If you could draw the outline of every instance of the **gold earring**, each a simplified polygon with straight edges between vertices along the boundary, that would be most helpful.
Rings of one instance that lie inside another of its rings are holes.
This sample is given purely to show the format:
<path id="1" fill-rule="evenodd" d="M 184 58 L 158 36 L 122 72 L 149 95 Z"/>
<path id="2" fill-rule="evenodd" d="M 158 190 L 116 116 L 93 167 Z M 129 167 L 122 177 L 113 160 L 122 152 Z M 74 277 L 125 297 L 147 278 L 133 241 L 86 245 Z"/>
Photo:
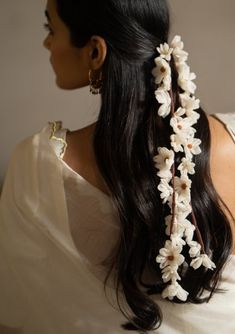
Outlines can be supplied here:
<path id="1" fill-rule="evenodd" d="M 99 77 L 100 78 L 92 78 L 92 70 L 89 70 L 89 78 L 90 88 L 90 92 L 94 95 L 100 94 L 101 92 L 102 87 L 103 83 L 102 78 L 102 72 L 100 72 Z"/>

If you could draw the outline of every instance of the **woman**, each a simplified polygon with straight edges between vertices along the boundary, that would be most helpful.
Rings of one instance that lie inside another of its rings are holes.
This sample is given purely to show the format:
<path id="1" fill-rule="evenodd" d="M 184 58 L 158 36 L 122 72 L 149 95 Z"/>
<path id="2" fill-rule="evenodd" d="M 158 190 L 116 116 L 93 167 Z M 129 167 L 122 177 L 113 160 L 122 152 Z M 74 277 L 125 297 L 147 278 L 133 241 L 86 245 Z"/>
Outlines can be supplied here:
<path id="1" fill-rule="evenodd" d="M 88 1 L 48 0 L 46 11 L 49 32 L 43 44 L 50 51 L 50 60 L 56 75 L 57 86 L 70 90 L 90 85 L 91 93 L 101 95 L 102 103 L 98 121 L 90 126 L 73 132 L 64 129 L 61 122 L 50 122 L 42 131 L 19 144 L 11 159 L 1 199 L 0 234 L 0 262 L 1 286 L 0 319 L 2 331 L 29 334 L 89 333 L 104 334 L 124 333 L 128 331 L 166 333 L 235 333 L 234 317 L 235 305 L 234 217 L 235 213 L 233 172 L 235 165 L 235 114 L 206 115 L 195 97 L 194 75 L 186 64 L 188 56 L 178 35 L 168 45 L 169 17 L 167 3 L 163 0 L 130 1 L 124 0 Z"/>

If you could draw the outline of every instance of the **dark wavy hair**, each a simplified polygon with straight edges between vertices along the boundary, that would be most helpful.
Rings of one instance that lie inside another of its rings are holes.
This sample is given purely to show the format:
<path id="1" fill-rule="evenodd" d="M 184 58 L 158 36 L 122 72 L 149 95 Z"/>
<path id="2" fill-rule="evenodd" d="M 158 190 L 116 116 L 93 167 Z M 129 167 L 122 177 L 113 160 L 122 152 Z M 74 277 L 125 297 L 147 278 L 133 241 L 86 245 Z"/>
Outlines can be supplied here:
<path id="1" fill-rule="evenodd" d="M 107 55 L 102 70 L 103 76 L 102 103 L 94 135 L 94 149 L 99 170 L 110 191 L 111 197 L 118 210 L 121 230 L 118 244 L 110 259 L 110 267 L 104 286 L 114 268 L 116 273 L 116 288 L 118 304 L 122 313 L 127 317 L 128 323 L 122 325 L 124 329 L 145 332 L 160 326 L 162 319 L 161 310 L 149 295 L 160 293 L 165 286 L 162 280 L 160 270 L 155 258 L 166 241 L 164 219 L 166 213 L 157 189 L 159 181 L 153 161 L 159 146 L 170 147 L 170 135 L 169 116 L 162 120 L 157 113 L 159 105 L 154 96 L 155 85 L 151 72 L 154 66 L 154 58 L 159 55 L 156 48 L 161 43 L 168 42 L 169 28 L 170 24 L 168 3 L 164 0 L 56 0 L 58 15 L 70 30 L 71 41 L 74 46 L 80 48 L 84 47 L 92 35 L 99 35 L 105 39 L 107 46 Z M 207 117 L 203 110 L 199 108 L 200 118 L 196 126 L 197 135 L 202 141 L 202 153 L 195 158 L 196 172 L 192 177 L 192 205 L 206 251 L 213 250 L 212 260 L 216 263 L 216 270 L 208 271 L 202 267 L 195 271 L 191 266 L 182 274 L 181 286 L 189 292 L 188 302 L 197 303 L 208 301 L 217 289 L 222 269 L 231 251 L 232 243 L 232 235 L 229 222 L 224 213 L 228 209 L 216 192 L 210 176 L 210 133 Z M 179 107 L 179 97 L 180 89 L 177 83 L 177 72 L 172 59 L 171 63 L 173 76 L 173 103 L 175 108 Z M 119 302 L 118 293 L 120 287 L 133 314 L 124 311 Z M 146 283 L 143 278 L 144 270 L 149 270 L 154 280 L 153 284 Z M 208 291 L 207 297 L 202 297 L 203 291 Z M 173 302 L 181 302 L 175 298 Z"/>

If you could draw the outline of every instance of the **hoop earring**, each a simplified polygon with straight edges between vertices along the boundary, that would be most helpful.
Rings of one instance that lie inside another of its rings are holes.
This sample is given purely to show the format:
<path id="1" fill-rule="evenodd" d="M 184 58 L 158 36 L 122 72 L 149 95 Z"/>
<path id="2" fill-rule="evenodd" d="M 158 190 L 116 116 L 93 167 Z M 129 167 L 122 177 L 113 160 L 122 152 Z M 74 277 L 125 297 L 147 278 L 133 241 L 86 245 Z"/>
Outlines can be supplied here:
<path id="1" fill-rule="evenodd" d="M 102 72 L 100 72 L 99 77 L 100 78 L 92 78 L 92 70 L 89 70 L 89 78 L 90 88 L 90 92 L 94 95 L 100 94 L 101 92 L 102 87 L 103 85 L 102 76 Z"/>

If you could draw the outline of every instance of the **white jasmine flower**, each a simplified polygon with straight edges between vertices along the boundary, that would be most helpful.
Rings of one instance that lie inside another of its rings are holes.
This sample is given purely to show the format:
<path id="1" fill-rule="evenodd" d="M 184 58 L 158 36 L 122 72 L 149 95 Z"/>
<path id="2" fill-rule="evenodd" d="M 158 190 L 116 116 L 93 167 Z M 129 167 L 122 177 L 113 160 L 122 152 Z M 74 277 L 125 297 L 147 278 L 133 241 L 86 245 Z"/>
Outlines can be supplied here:
<path id="1" fill-rule="evenodd" d="M 190 266 L 191 266 L 195 269 L 197 269 L 202 265 L 207 268 L 212 270 L 216 267 L 214 263 L 215 262 L 212 262 L 206 254 L 203 254 L 199 256 L 191 261 Z"/>
<path id="2" fill-rule="evenodd" d="M 196 85 L 195 84 L 192 80 L 194 80 L 196 77 L 195 73 L 190 73 L 190 68 L 187 64 L 183 63 L 181 63 L 177 65 L 178 73 L 179 71 L 178 82 L 179 86 L 187 93 L 190 94 L 194 94 L 196 89 Z"/>
<path id="3" fill-rule="evenodd" d="M 191 175 L 195 174 L 195 163 L 194 163 L 191 161 L 185 158 L 182 158 L 181 163 L 178 167 L 177 169 L 181 172 L 182 176 L 184 174 L 191 174 Z"/>
<path id="4" fill-rule="evenodd" d="M 186 114 L 186 110 L 184 108 L 180 107 L 179 107 L 175 113 L 175 116 L 179 116 L 180 117 Z"/>
<path id="5" fill-rule="evenodd" d="M 158 155 L 156 155 L 153 159 L 155 163 L 155 167 L 160 170 L 170 170 L 174 162 L 174 151 L 172 150 L 168 150 L 167 148 L 163 147 L 159 147 L 158 150 Z"/>
<path id="6" fill-rule="evenodd" d="M 162 178 L 166 179 L 169 184 L 170 179 L 171 181 L 172 176 L 172 172 L 169 170 L 165 169 L 164 170 L 160 170 L 158 173 L 157 171 L 157 175 L 161 178 Z"/>
<path id="7" fill-rule="evenodd" d="M 191 94 L 194 94 L 196 90 L 197 87 L 195 83 L 190 80 L 181 79 L 181 77 L 179 77 L 178 82 L 180 87 L 186 91 Z"/>
<path id="8" fill-rule="evenodd" d="M 169 64 L 166 60 L 161 57 L 156 57 L 155 60 L 156 67 L 152 70 L 152 73 L 155 78 L 155 82 L 156 84 L 160 84 L 163 82 L 167 87 L 169 91 L 172 78 L 171 80 L 171 68 Z"/>
<path id="9" fill-rule="evenodd" d="M 201 249 L 201 245 L 197 242 L 195 241 L 191 241 L 189 244 L 190 248 L 189 253 L 190 257 L 192 257 L 192 258 L 200 256 Z"/>
<path id="10" fill-rule="evenodd" d="M 163 248 L 160 249 L 159 254 L 156 258 L 156 262 L 159 263 L 160 263 L 160 268 L 162 269 L 168 266 L 172 267 L 173 268 L 177 268 L 183 263 L 185 258 L 184 257 L 181 253 L 182 249 L 182 246 L 173 246 L 172 242 L 170 240 L 166 240 L 164 248 Z"/>
<path id="11" fill-rule="evenodd" d="M 209 255 L 204 254 L 200 255 L 203 257 L 203 262 L 202 262 L 204 267 L 205 267 L 212 270 L 216 268 L 216 266 L 214 262 L 207 256 Z"/>
<path id="12" fill-rule="evenodd" d="M 155 91 L 155 96 L 157 100 L 159 103 L 160 104 L 167 104 L 171 102 L 171 99 L 169 93 L 165 91 L 166 90 L 162 87 L 160 87 L 156 90 Z"/>
<path id="13" fill-rule="evenodd" d="M 190 264 L 195 270 L 202 265 L 209 269 L 214 269 L 215 265 L 206 254 L 201 254 L 202 245 L 196 241 L 193 240 L 196 227 L 186 218 L 192 214 L 191 199 L 191 181 L 188 175 L 195 175 L 195 163 L 193 163 L 193 155 L 201 154 L 201 140 L 194 137 L 196 129 L 192 127 L 198 120 L 201 115 L 194 110 L 200 109 L 200 100 L 192 96 L 196 90 L 196 86 L 193 81 L 196 77 L 195 73 L 191 73 L 190 68 L 186 62 L 188 58 L 188 53 L 183 50 L 184 46 L 180 36 L 175 36 L 170 46 L 166 43 L 160 45 L 157 50 L 161 56 L 155 59 L 156 67 L 152 72 L 155 77 L 155 82 L 160 86 L 155 92 L 156 99 L 161 106 L 158 111 L 159 115 L 164 118 L 170 114 L 172 105 L 171 97 L 169 93 L 172 83 L 170 61 L 173 55 L 178 73 L 178 84 L 184 93 L 180 94 L 180 106 L 174 113 L 170 121 L 170 124 L 174 132 L 170 137 L 172 150 L 162 147 L 158 149 L 158 155 L 154 156 L 155 167 L 159 170 L 157 174 L 160 178 L 160 182 L 158 188 L 163 203 L 169 206 L 171 214 L 165 217 L 166 233 L 171 239 L 165 242 L 164 248 L 160 249 L 159 254 L 156 258 L 156 262 L 158 262 L 162 271 L 162 277 L 164 282 L 170 282 L 170 285 L 166 287 L 162 294 L 163 298 L 168 298 L 172 300 L 175 296 L 183 301 L 186 301 L 188 294 L 177 282 L 180 278 L 178 272 L 178 267 L 184 263 L 185 259 L 181 252 L 186 243 L 189 247 L 189 255 L 192 259 Z M 183 152 L 185 155 L 177 168 L 181 176 L 174 176 L 173 180 L 172 168 L 175 158 L 175 152 Z"/>
<path id="14" fill-rule="evenodd" d="M 171 141 L 171 145 L 175 152 L 181 152 L 185 151 L 183 149 L 183 145 L 185 145 L 185 142 L 183 138 L 178 134 L 174 134 L 170 136 Z"/>
<path id="15" fill-rule="evenodd" d="M 182 107 L 185 109 L 185 113 L 187 117 L 189 122 L 191 125 L 195 124 L 200 117 L 199 113 L 198 113 L 193 110 L 199 109 L 200 105 L 200 100 L 198 99 L 196 100 L 194 96 L 192 97 L 191 98 L 188 94 L 184 93 L 185 94 L 180 94 L 180 99 Z"/>
<path id="16" fill-rule="evenodd" d="M 180 300 L 185 301 L 187 300 L 188 292 L 185 290 L 175 281 L 164 289 L 162 293 L 162 297 L 164 298 L 168 298 L 171 300 L 175 297 L 176 297 Z"/>
<path id="17" fill-rule="evenodd" d="M 185 94 L 180 94 L 180 99 L 182 107 L 188 111 L 192 111 L 198 109 L 199 109 L 200 105 L 200 100 L 195 98 L 195 96 L 191 97 L 188 94 L 184 93 Z"/>
<path id="18" fill-rule="evenodd" d="M 189 124 L 192 125 L 196 124 L 198 120 L 200 117 L 199 113 L 194 111 L 186 110 L 186 115 L 188 119 Z"/>
<path id="19" fill-rule="evenodd" d="M 176 134 L 179 134 L 184 137 L 188 137 L 194 135 L 194 133 L 197 131 L 193 128 L 192 128 L 188 118 L 183 118 L 179 116 L 175 116 L 171 118 L 170 123 L 171 126 Z"/>
<path id="20" fill-rule="evenodd" d="M 174 179 L 175 179 L 175 189 L 179 197 L 180 200 L 181 198 L 190 200 L 190 195 L 191 183 L 192 183 L 190 179 L 186 176 L 188 175 L 184 175 L 180 177 L 180 178 L 176 176 Z"/>
<path id="21" fill-rule="evenodd" d="M 173 39 L 170 45 L 173 49 L 176 49 L 177 48 L 181 50 L 184 48 L 184 44 L 181 39 L 181 36 L 177 35 L 173 38 Z"/>
<path id="22" fill-rule="evenodd" d="M 178 224 L 182 224 L 184 227 L 185 223 L 187 227 L 187 224 L 191 224 L 190 223 L 187 219 L 188 216 L 191 212 L 191 205 L 189 211 L 185 211 L 179 212 L 176 214 Z"/>
<path id="23" fill-rule="evenodd" d="M 181 213 L 177 213 L 175 216 L 175 218 L 173 226 L 173 233 L 174 233 L 180 236 L 181 238 L 185 236 L 187 237 L 187 235 L 186 233 L 189 228 L 192 228 L 194 232 L 195 228 L 191 223 L 190 221 L 185 218 L 188 216 L 188 212 L 183 212 Z M 172 220 L 172 215 L 170 215 L 165 218 L 166 230 L 166 234 L 169 235 L 170 235 L 171 224 Z"/>
<path id="24" fill-rule="evenodd" d="M 182 239 L 181 235 L 177 234 L 178 233 L 174 233 L 172 234 L 171 235 L 171 239 L 173 247 L 182 246 L 183 246 L 187 243 Z"/>
<path id="25" fill-rule="evenodd" d="M 201 153 L 201 147 L 200 149 L 201 141 L 202 140 L 193 137 L 189 137 L 191 138 L 188 138 L 186 143 L 185 144 L 185 150 L 186 158 L 191 159 L 192 157 L 192 155 L 197 155 Z"/>
<path id="26" fill-rule="evenodd" d="M 183 79 L 188 81 L 188 80 L 192 81 L 192 80 L 196 79 L 196 74 L 192 72 L 191 74 L 190 70 L 190 66 L 185 63 L 179 63 L 178 62 L 177 67 L 179 74 L 182 78 Z M 184 92 L 187 94 L 188 94 L 188 92 Z"/>
<path id="27" fill-rule="evenodd" d="M 162 278 L 164 283 L 165 283 L 172 280 L 176 281 L 177 280 L 181 280 L 181 279 L 176 269 L 176 268 L 169 266 L 168 266 L 162 269 Z"/>
<path id="28" fill-rule="evenodd" d="M 160 44 L 160 47 L 157 47 L 157 50 L 162 58 L 164 58 L 168 61 L 172 60 L 171 59 L 171 55 L 173 51 L 173 48 L 170 48 L 168 44 L 166 43 L 162 44 Z"/>
<path id="29" fill-rule="evenodd" d="M 188 52 L 185 51 L 180 49 L 181 48 L 178 48 L 174 49 L 173 53 L 174 59 L 177 65 L 178 64 L 185 63 L 188 59 Z"/>
<path id="30" fill-rule="evenodd" d="M 168 115 L 170 114 L 171 110 L 171 101 L 172 103 L 169 93 L 160 87 L 155 91 L 155 95 L 157 100 L 162 106 L 159 108 L 158 112 L 159 116 L 163 117 L 164 118 Z"/>
<path id="31" fill-rule="evenodd" d="M 187 215 L 192 212 L 190 202 L 190 198 L 187 198 L 179 197 L 178 193 L 176 191 L 175 196 L 175 213 L 178 215 L 182 214 L 187 213 Z M 173 196 L 171 195 L 168 200 L 168 204 L 170 208 L 171 210 L 173 206 Z"/>
<path id="32" fill-rule="evenodd" d="M 185 227 L 184 235 L 186 239 L 187 244 L 190 244 L 192 241 L 194 235 L 195 227 L 190 221 L 189 224 L 186 226 Z"/>
<path id="33" fill-rule="evenodd" d="M 173 189 L 169 184 L 167 180 L 168 179 L 162 178 L 164 179 L 161 179 L 159 186 L 158 184 L 158 189 L 161 193 L 160 196 L 163 201 L 162 201 L 164 205 L 167 202 L 170 196 L 173 192 Z"/>

